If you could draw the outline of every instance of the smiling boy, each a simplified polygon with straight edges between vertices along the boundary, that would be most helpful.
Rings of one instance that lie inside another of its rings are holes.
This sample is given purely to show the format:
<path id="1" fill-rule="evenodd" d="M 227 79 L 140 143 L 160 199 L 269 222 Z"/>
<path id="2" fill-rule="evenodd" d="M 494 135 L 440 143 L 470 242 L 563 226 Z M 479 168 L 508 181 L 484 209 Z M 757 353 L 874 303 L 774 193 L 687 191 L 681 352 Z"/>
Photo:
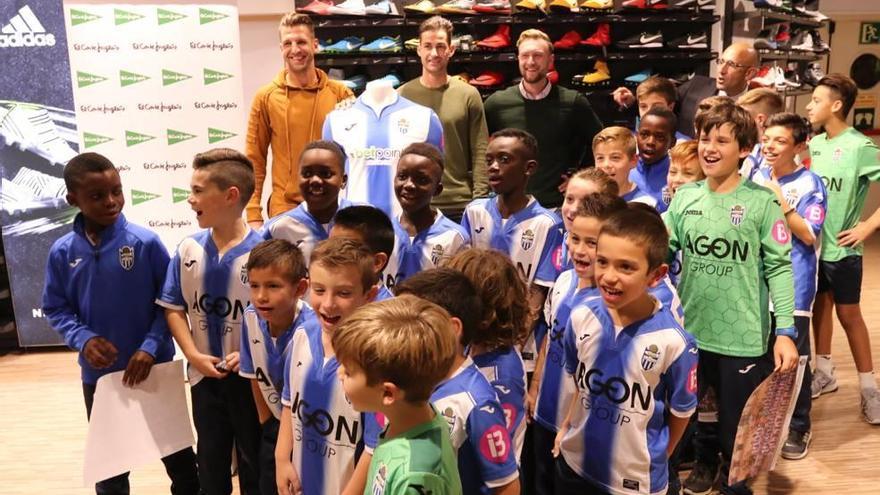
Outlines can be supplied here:
<path id="1" fill-rule="evenodd" d="M 603 171 L 618 184 L 618 194 L 627 202 L 641 202 L 656 208 L 657 201 L 654 197 L 639 188 L 637 184 L 629 179 L 638 162 L 637 143 L 630 130 L 619 126 L 612 126 L 605 128 L 595 136 L 592 145 L 596 168 Z"/>
<path id="2" fill-rule="evenodd" d="M 672 111 L 667 109 L 654 107 L 647 111 L 640 121 L 636 134 L 639 158 L 637 165 L 629 174 L 629 179 L 637 185 L 639 189 L 653 197 L 655 201 L 655 206 L 660 212 L 665 211 L 667 205 L 663 201 L 663 189 L 666 184 L 666 178 L 670 164 L 668 150 L 675 143 L 674 130 L 676 126 L 676 118 Z"/>

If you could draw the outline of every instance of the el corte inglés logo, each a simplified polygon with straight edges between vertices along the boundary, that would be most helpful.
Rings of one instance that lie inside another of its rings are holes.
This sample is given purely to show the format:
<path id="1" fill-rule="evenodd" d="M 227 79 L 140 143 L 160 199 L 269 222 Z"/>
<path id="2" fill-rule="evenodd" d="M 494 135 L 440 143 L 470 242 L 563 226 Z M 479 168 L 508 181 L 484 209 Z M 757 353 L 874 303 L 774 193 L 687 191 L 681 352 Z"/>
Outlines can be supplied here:
<path id="1" fill-rule="evenodd" d="M 184 132 L 171 129 L 167 129 L 167 144 L 171 145 L 197 137 L 196 135 Z"/>
<path id="2" fill-rule="evenodd" d="M 212 22 L 220 20 L 229 16 L 218 12 L 203 8 L 199 9 L 200 24 L 203 25 Z"/>
<path id="3" fill-rule="evenodd" d="M 75 26 L 83 24 L 97 20 L 102 17 L 82 10 L 76 9 L 70 9 L 70 13 L 71 25 Z"/>
<path id="4" fill-rule="evenodd" d="M 144 18 L 144 15 L 127 11 L 122 10 L 117 8 L 118 9 L 114 9 L 114 17 L 115 25 L 120 25 L 135 21 Z"/>
<path id="5" fill-rule="evenodd" d="M 212 84 L 234 77 L 230 74 L 217 71 L 211 69 L 205 68 L 203 71 L 204 84 L 208 85 Z"/>
<path id="6" fill-rule="evenodd" d="M 76 75 L 77 83 L 77 87 L 81 88 L 85 87 L 105 81 L 107 78 L 105 77 L 80 71 L 77 71 Z"/>
<path id="7" fill-rule="evenodd" d="M 92 133 L 84 132 L 83 134 L 84 148 L 90 148 L 113 140 L 113 138 Z"/>
<path id="8" fill-rule="evenodd" d="M 190 193 L 189 190 L 173 187 L 172 190 L 172 199 L 173 203 L 178 203 L 187 200 Z"/>
<path id="9" fill-rule="evenodd" d="M 211 144 L 231 138 L 237 136 L 237 134 L 226 131 L 220 129 L 212 128 L 208 128 L 208 140 L 209 144 Z"/>
<path id="10" fill-rule="evenodd" d="M 172 71 L 166 69 L 162 69 L 162 76 L 163 86 L 166 86 L 177 83 L 191 78 L 191 76 L 185 74 Z"/>
<path id="11" fill-rule="evenodd" d="M 186 15 L 160 8 L 157 8 L 157 15 L 158 25 L 162 25 L 170 23 L 187 17 Z"/>
<path id="12" fill-rule="evenodd" d="M 132 204 L 137 205 L 142 203 L 147 202 L 160 197 L 160 195 L 148 192 L 131 189 Z"/>
<path id="13" fill-rule="evenodd" d="M 120 85 L 123 87 L 129 86 L 150 79 L 150 77 L 143 75 L 131 72 L 120 70 L 119 74 L 120 78 Z"/>
<path id="14" fill-rule="evenodd" d="M 155 137 L 148 135 L 126 130 L 125 134 L 126 138 L 126 146 L 129 147 L 149 141 L 155 139 Z"/>

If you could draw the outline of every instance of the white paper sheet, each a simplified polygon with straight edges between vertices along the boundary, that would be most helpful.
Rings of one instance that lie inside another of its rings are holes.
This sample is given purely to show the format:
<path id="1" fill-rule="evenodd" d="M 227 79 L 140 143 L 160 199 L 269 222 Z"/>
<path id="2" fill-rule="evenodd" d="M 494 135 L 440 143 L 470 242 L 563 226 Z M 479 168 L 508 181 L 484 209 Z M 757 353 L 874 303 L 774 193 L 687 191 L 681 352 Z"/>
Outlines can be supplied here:
<path id="1" fill-rule="evenodd" d="M 186 400 L 183 364 L 180 360 L 154 365 L 147 379 L 134 388 L 125 387 L 122 382 L 123 371 L 108 374 L 98 380 L 90 421 L 85 452 L 83 478 L 84 486 L 91 486 L 96 482 L 128 471 L 193 445 L 194 441 Z"/>

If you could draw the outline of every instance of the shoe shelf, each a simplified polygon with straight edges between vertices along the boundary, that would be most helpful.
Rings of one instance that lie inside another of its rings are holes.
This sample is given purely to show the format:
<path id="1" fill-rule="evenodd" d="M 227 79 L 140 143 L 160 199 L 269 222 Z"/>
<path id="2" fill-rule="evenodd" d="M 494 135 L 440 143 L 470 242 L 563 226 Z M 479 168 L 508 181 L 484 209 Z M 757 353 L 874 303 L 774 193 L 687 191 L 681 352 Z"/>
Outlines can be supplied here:
<path id="1" fill-rule="evenodd" d="M 734 20 L 745 20 L 755 18 L 759 18 L 764 19 L 765 23 L 782 22 L 787 22 L 797 26 L 812 27 L 817 28 L 821 26 L 822 22 L 816 20 L 810 17 L 781 12 L 769 9 L 757 9 L 755 10 L 735 13 Z"/>
<path id="2" fill-rule="evenodd" d="M 818 61 L 824 54 L 816 52 L 797 51 L 777 50 L 771 50 L 761 49 L 757 51 L 762 61 Z"/>
<path id="3" fill-rule="evenodd" d="M 590 51 L 555 51 L 555 59 L 558 61 L 583 61 L 594 60 L 598 58 L 603 58 L 609 61 L 667 60 L 686 61 L 713 60 L 718 57 L 718 52 L 705 50 L 641 49 L 643 50 L 615 51 L 608 51 L 606 55 L 602 56 L 600 51 L 596 50 Z"/>
<path id="4" fill-rule="evenodd" d="M 717 15 L 684 11 L 679 13 L 666 12 L 652 15 L 598 15 L 592 12 L 582 13 L 544 15 L 540 14 L 489 15 L 469 15 L 441 14 L 457 25 L 530 25 L 602 23 L 685 23 L 711 24 L 721 19 Z M 407 17 L 343 17 L 339 16 L 313 17 L 316 28 L 383 27 L 417 26 L 430 16 L 407 14 Z"/>
<path id="5" fill-rule="evenodd" d="M 794 97 L 812 94 L 813 87 L 806 87 L 808 88 L 791 89 L 787 89 L 782 92 L 782 96 L 790 96 Z"/>
<path id="6" fill-rule="evenodd" d="M 396 65 L 410 63 L 418 63 L 418 57 L 414 56 L 408 56 L 402 53 L 396 54 L 388 54 L 364 52 L 355 52 L 350 55 L 346 54 L 330 53 L 324 54 L 320 53 L 316 54 L 316 58 L 320 65 L 335 67 L 365 66 L 372 65 Z"/>
<path id="7" fill-rule="evenodd" d="M 406 19 L 402 17 L 358 17 L 354 16 L 348 17 L 337 16 L 329 17 L 323 17 L 313 16 L 313 18 L 316 28 L 336 28 L 359 27 L 397 27 L 407 25 Z"/>

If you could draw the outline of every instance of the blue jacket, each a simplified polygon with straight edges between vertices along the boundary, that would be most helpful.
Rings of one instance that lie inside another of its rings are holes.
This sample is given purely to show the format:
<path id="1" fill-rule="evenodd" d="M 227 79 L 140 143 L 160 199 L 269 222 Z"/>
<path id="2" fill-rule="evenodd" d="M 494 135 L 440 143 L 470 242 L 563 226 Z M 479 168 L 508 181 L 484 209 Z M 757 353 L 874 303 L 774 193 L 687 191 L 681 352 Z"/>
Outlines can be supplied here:
<path id="1" fill-rule="evenodd" d="M 162 287 L 170 257 L 156 234 L 145 228 L 129 223 L 121 213 L 116 223 L 103 230 L 99 245 L 93 246 L 85 235 L 83 214 L 78 214 L 74 221 L 73 231 L 58 239 L 50 250 L 47 264 L 46 281 L 43 296 L 43 312 L 52 327 L 61 334 L 68 346 L 81 353 L 88 340 L 99 335 L 110 341 L 118 350 L 117 360 L 108 368 L 100 370 L 92 368 L 81 354 L 79 358 L 84 384 L 95 384 L 101 375 L 125 369 L 130 358 L 139 349 L 153 356 L 157 362 L 168 362 L 173 356 L 174 350 L 163 309 L 153 302 Z"/>

